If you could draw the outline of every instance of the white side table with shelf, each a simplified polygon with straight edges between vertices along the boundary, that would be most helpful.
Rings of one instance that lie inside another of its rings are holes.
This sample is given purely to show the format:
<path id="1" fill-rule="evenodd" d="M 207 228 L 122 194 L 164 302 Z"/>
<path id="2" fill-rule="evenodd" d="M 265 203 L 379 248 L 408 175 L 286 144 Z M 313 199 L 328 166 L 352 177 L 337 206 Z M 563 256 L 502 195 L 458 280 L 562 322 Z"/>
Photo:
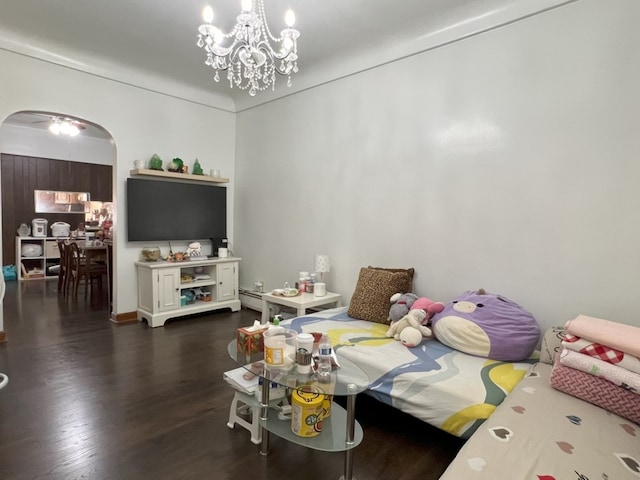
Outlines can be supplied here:
<path id="1" fill-rule="evenodd" d="M 56 237 L 36 237 L 28 236 L 26 237 L 16 236 L 16 265 L 18 281 L 52 278 L 57 278 L 57 275 L 49 273 L 49 267 L 60 264 L 60 256 Z M 39 247 L 41 251 L 41 255 L 33 256 L 23 254 L 23 246 L 34 245 Z"/>
<path id="2" fill-rule="evenodd" d="M 312 293 L 302 293 L 296 296 L 288 297 L 267 293 L 262 293 L 262 312 L 261 323 L 264 324 L 268 323 L 269 319 L 270 305 L 281 305 L 296 309 L 297 316 L 305 315 L 307 309 L 316 307 L 332 305 L 338 307 L 342 305 L 342 299 L 341 294 L 328 292 L 323 296 L 317 296 Z"/>
<path id="3" fill-rule="evenodd" d="M 138 277 L 138 306 L 137 313 L 140 320 L 146 319 L 151 327 L 163 326 L 168 319 L 197 313 L 228 308 L 235 312 L 241 309 L 238 285 L 238 267 L 240 258 L 231 257 L 229 258 L 216 258 L 178 262 L 136 262 Z M 210 301 L 198 299 L 192 304 L 182 305 L 181 298 L 184 290 L 199 290 L 210 293 Z M 185 281 L 187 276 L 194 280 Z"/>

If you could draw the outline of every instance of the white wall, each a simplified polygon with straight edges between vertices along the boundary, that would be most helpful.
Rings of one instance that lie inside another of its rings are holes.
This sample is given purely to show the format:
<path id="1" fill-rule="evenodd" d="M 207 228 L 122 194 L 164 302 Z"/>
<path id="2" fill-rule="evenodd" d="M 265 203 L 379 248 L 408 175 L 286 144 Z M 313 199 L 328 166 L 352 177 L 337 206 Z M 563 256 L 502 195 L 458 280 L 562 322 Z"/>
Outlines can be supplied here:
<path id="1" fill-rule="evenodd" d="M 635 0 L 582 0 L 487 33 L 257 107 L 238 114 L 235 252 L 242 257 L 241 285 L 250 287 L 259 279 L 270 289 L 297 280 L 297 271 L 311 269 L 314 253 L 330 254 L 332 266 L 327 287 L 350 298 L 361 266 L 416 267 L 414 292 L 446 302 L 464 291 L 481 287 L 508 296 L 533 312 L 544 327 L 563 323 L 581 313 L 638 325 L 640 260 L 640 162 L 636 159 L 640 148 L 640 68 L 638 59 L 640 3 Z"/>
<path id="2" fill-rule="evenodd" d="M 135 311 L 137 306 L 136 275 L 134 265 L 144 244 L 126 242 L 125 182 L 135 159 L 149 159 L 154 152 L 166 160 L 179 156 L 190 165 L 197 156 L 205 169 L 220 168 L 224 176 L 230 178 L 229 193 L 229 232 L 233 232 L 233 214 L 235 117 L 233 113 L 192 102 L 119 83 L 6 51 L 0 49 L 0 122 L 13 113 L 25 110 L 50 111 L 85 119 L 102 126 L 112 135 L 117 153 L 114 168 L 114 200 L 117 206 L 115 234 L 116 283 L 115 287 L 114 312 L 118 314 Z M 165 252 L 169 246 L 160 245 Z"/>

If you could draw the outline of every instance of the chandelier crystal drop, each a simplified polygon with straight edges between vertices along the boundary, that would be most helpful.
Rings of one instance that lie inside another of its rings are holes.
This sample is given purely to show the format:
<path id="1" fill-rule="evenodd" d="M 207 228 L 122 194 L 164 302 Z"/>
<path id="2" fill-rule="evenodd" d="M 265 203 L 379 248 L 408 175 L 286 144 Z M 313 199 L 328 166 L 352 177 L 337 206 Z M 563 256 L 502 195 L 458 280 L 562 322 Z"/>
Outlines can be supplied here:
<path id="1" fill-rule="evenodd" d="M 213 25 L 213 11 L 209 5 L 204 9 L 203 16 L 205 23 L 200 26 L 197 45 L 205 50 L 206 54 L 205 64 L 215 69 L 214 81 L 220 81 L 220 72 L 227 71 L 226 76 L 231 88 L 237 87 L 243 90 L 249 89 L 249 95 L 254 96 L 260 91 L 270 88 L 275 91 L 276 74 L 287 76 L 287 85 L 291 86 L 291 75 L 298 72 L 297 38 L 301 35 L 299 31 L 293 28 L 295 16 L 291 10 L 287 11 L 285 17 L 286 28 L 280 32 L 280 37 L 274 37 L 270 31 L 266 21 L 263 0 L 241 0 L 241 12 L 236 18 L 236 24 L 230 33 L 225 33 Z"/>

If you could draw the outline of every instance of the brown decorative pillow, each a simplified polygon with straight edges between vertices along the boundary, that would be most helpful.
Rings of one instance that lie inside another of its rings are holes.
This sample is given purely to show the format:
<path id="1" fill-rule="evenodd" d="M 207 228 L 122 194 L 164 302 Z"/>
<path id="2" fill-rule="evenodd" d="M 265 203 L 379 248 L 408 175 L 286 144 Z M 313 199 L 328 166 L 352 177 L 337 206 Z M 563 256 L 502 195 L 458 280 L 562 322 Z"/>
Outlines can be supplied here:
<path id="1" fill-rule="evenodd" d="M 361 268 L 358 281 L 348 309 L 348 315 L 354 318 L 381 323 L 389 323 L 388 317 L 391 304 L 390 297 L 396 293 L 407 293 L 412 291 L 412 281 L 414 269 L 387 269 L 370 267 L 368 268 Z"/>
<path id="2" fill-rule="evenodd" d="M 368 266 L 369 269 L 380 270 L 396 273 L 406 273 L 409 277 L 411 283 L 409 286 L 410 289 L 406 292 L 395 292 L 398 293 L 409 293 L 411 292 L 413 276 L 415 271 L 414 268 L 404 269 L 394 268 L 390 268 L 378 267 Z"/>

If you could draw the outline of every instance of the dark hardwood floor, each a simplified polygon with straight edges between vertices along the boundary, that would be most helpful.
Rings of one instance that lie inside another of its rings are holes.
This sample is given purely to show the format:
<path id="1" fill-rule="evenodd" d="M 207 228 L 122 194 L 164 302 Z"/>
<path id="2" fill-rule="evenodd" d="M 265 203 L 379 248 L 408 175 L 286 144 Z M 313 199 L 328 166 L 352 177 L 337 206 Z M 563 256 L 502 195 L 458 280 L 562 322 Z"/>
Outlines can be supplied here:
<path id="1" fill-rule="evenodd" d="M 0 391 L 0 479 L 206 479 L 337 479 L 342 475 L 344 454 L 308 450 L 272 436 L 270 456 L 260 456 L 258 447 L 250 442 L 249 432 L 238 426 L 233 430 L 226 426 L 233 390 L 223 381 L 223 372 L 236 366 L 226 353 L 226 346 L 238 327 L 252 324 L 260 315 L 250 309 L 235 313 L 223 312 L 170 321 L 164 327 L 151 329 L 143 321 L 120 326 L 109 322 L 105 298 L 85 302 L 81 291 L 78 304 L 58 298 L 55 281 L 9 282 L 4 303 L 4 327 L 8 341 L 0 346 L 0 371 L 10 376 L 9 384 Z M 364 441 L 354 450 L 354 474 L 357 479 L 437 479 L 460 448 L 462 441 L 386 406 L 363 394 L 356 401 L 356 417 L 364 427 Z"/>

